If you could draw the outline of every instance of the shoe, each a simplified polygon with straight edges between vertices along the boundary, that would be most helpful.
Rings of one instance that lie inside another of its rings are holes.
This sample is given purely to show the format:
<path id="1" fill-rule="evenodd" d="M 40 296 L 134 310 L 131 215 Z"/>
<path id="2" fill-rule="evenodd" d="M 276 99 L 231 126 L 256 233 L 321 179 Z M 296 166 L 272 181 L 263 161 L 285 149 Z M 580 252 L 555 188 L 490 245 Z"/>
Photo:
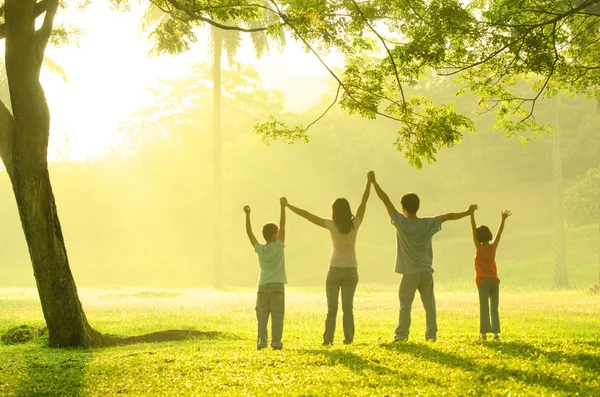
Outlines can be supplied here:
<path id="1" fill-rule="evenodd" d="M 277 346 L 279 347 L 272 347 L 273 350 L 282 350 L 282 345 L 281 347 Z"/>
<path id="2" fill-rule="evenodd" d="M 500 338 L 498 334 L 494 334 L 493 336 L 493 340 L 497 341 L 501 339 Z"/>
<path id="3" fill-rule="evenodd" d="M 267 347 L 268 346 L 258 345 L 257 348 L 257 350 L 261 350 Z"/>
<path id="4" fill-rule="evenodd" d="M 486 333 L 481 333 L 479 337 L 479 340 L 485 341 L 486 339 L 487 341 L 487 337 Z"/>
<path id="5" fill-rule="evenodd" d="M 347 340 L 343 340 L 343 344 L 346 345 L 352 344 L 353 341 L 349 340 L 351 341 Z"/>
<path id="6" fill-rule="evenodd" d="M 403 342 L 409 341 L 408 340 L 407 336 L 406 338 L 399 338 L 395 337 L 392 342 L 392 343 Z"/>
<path id="7" fill-rule="evenodd" d="M 429 341 L 434 342 L 437 340 L 437 336 L 433 336 L 431 337 L 425 337 L 425 341 Z"/>
<path id="8" fill-rule="evenodd" d="M 333 345 L 333 342 L 323 342 L 322 345 L 324 347 L 329 347 Z"/>

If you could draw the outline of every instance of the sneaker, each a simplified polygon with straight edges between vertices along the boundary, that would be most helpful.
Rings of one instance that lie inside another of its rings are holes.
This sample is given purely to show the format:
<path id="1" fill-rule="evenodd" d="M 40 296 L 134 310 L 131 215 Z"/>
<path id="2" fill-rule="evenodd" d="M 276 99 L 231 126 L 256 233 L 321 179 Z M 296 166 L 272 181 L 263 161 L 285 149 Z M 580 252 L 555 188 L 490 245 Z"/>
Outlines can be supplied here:
<path id="1" fill-rule="evenodd" d="M 408 340 L 408 338 L 406 337 L 401 338 L 399 337 L 394 337 L 394 340 L 393 338 L 392 343 L 403 342 L 409 341 Z"/>
<path id="2" fill-rule="evenodd" d="M 345 345 L 353 344 L 351 343 L 354 341 L 349 340 L 345 340 L 344 338 L 343 343 Z"/>
<path id="3" fill-rule="evenodd" d="M 501 339 L 500 338 L 498 334 L 494 334 L 493 336 L 493 340 L 497 341 Z"/>
<path id="4" fill-rule="evenodd" d="M 257 345 L 257 350 L 261 350 L 267 347 L 266 345 Z"/>
<path id="5" fill-rule="evenodd" d="M 486 333 L 481 333 L 479 337 L 479 340 L 483 340 L 481 341 L 487 340 L 487 336 Z"/>
<path id="6" fill-rule="evenodd" d="M 322 345 L 324 347 L 329 347 L 333 345 L 333 342 L 323 342 Z"/>
<path id="7" fill-rule="evenodd" d="M 425 337 L 425 341 L 429 341 L 434 342 L 438 339 L 437 338 L 436 336 L 433 336 L 429 337 Z"/>

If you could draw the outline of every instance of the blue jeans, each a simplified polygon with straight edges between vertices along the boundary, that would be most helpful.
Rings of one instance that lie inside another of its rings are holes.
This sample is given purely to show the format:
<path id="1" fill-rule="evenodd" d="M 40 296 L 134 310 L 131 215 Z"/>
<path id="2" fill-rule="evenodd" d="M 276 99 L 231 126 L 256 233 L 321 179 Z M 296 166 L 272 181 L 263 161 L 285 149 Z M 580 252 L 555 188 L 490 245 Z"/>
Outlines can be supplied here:
<path id="1" fill-rule="evenodd" d="M 426 327 L 425 340 L 436 339 L 437 330 L 436 309 L 434 290 L 434 285 L 432 272 L 409 274 L 403 274 L 399 289 L 399 299 L 400 303 L 399 320 L 395 333 L 394 339 L 400 340 L 404 340 L 408 339 L 411 322 L 411 314 L 412 304 L 417 290 L 419 291 L 421 300 L 426 314 Z"/>
<path id="2" fill-rule="evenodd" d="M 325 323 L 325 330 L 323 336 L 323 344 L 329 344 L 333 343 L 336 326 L 336 320 L 338 308 L 338 300 L 340 289 L 342 298 L 343 321 L 344 343 L 351 343 L 354 338 L 354 329 L 353 300 L 358 281 L 358 277 L 357 268 L 351 267 L 330 267 L 326 279 L 327 315 Z"/>
<path id="3" fill-rule="evenodd" d="M 500 333 L 499 306 L 499 283 L 495 280 L 487 280 L 478 285 L 478 290 L 480 306 L 480 333 Z"/>

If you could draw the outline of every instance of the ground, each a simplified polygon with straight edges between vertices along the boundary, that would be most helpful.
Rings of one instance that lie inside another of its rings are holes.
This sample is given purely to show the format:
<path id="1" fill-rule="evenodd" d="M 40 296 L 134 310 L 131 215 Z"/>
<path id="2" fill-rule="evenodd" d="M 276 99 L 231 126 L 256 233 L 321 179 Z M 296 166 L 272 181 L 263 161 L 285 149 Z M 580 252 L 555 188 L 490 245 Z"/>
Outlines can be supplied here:
<path id="1" fill-rule="evenodd" d="M 221 291 L 192 289 L 170 290 L 124 288 L 83 289 L 79 292 L 89 320 L 99 331 L 122 335 L 134 335 L 168 329 L 194 329 L 219 333 L 178 342 L 143 343 L 117 347 L 90 349 L 53 349 L 46 347 L 44 337 L 19 345 L 0 345 L 0 396 L 105 396 L 120 395 L 143 396 L 155 395 L 236 396 L 272 395 L 293 396 L 434 396 L 529 395 L 533 396 L 600 395 L 600 297 L 585 289 L 561 291 L 549 289 L 505 288 L 501 292 L 502 341 L 478 341 L 478 305 L 475 287 L 437 286 L 439 333 L 438 342 L 424 342 L 424 314 L 419 301 L 415 300 L 410 342 L 390 344 L 397 318 L 397 292 L 395 286 L 359 284 L 355 303 L 356 335 L 355 344 L 347 346 L 342 344 L 340 312 L 334 347 L 321 347 L 321 338 L 325 316 L 325 296 L 321 289 L 287 289 L 283 351 L 255 350 L 254 291 L 249 289 Z M 32 289 L 0 289 L 0 333 L 20 324 L 42 327 L 44 323 L 36 292 Z"/>

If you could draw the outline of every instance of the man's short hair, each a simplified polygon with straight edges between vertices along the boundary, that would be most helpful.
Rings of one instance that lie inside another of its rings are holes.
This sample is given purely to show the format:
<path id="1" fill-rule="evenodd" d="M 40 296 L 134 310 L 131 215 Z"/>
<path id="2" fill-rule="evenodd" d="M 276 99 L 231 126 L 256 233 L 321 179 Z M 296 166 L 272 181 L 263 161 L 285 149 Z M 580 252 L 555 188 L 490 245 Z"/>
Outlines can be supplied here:
<path id="1" fill-rule="evenodd" d="M 410 214 L 416 214 L 418 210 L 420 205 L 420 201 L 418 196 L 414 193 L 407 193 L 402 196 L 401 201 L 402 207 Z"/>
<path id="2" fill-rule="evenodd" d="M 268 223 L 263 226 L 262 230 L 262 234 L 265 240 L 267 241 L 271 239 L 278 231 L 278 226 L 272 223 Z"/>
<path id="3" fill-rule="evenodd" d="M 482 225 L 476 228 L 476 236 L 478 241 L 481 242 L 487 242 L 491 241 L 493 237 L 491 232 L 489 228 L 484 225 Z"/>

